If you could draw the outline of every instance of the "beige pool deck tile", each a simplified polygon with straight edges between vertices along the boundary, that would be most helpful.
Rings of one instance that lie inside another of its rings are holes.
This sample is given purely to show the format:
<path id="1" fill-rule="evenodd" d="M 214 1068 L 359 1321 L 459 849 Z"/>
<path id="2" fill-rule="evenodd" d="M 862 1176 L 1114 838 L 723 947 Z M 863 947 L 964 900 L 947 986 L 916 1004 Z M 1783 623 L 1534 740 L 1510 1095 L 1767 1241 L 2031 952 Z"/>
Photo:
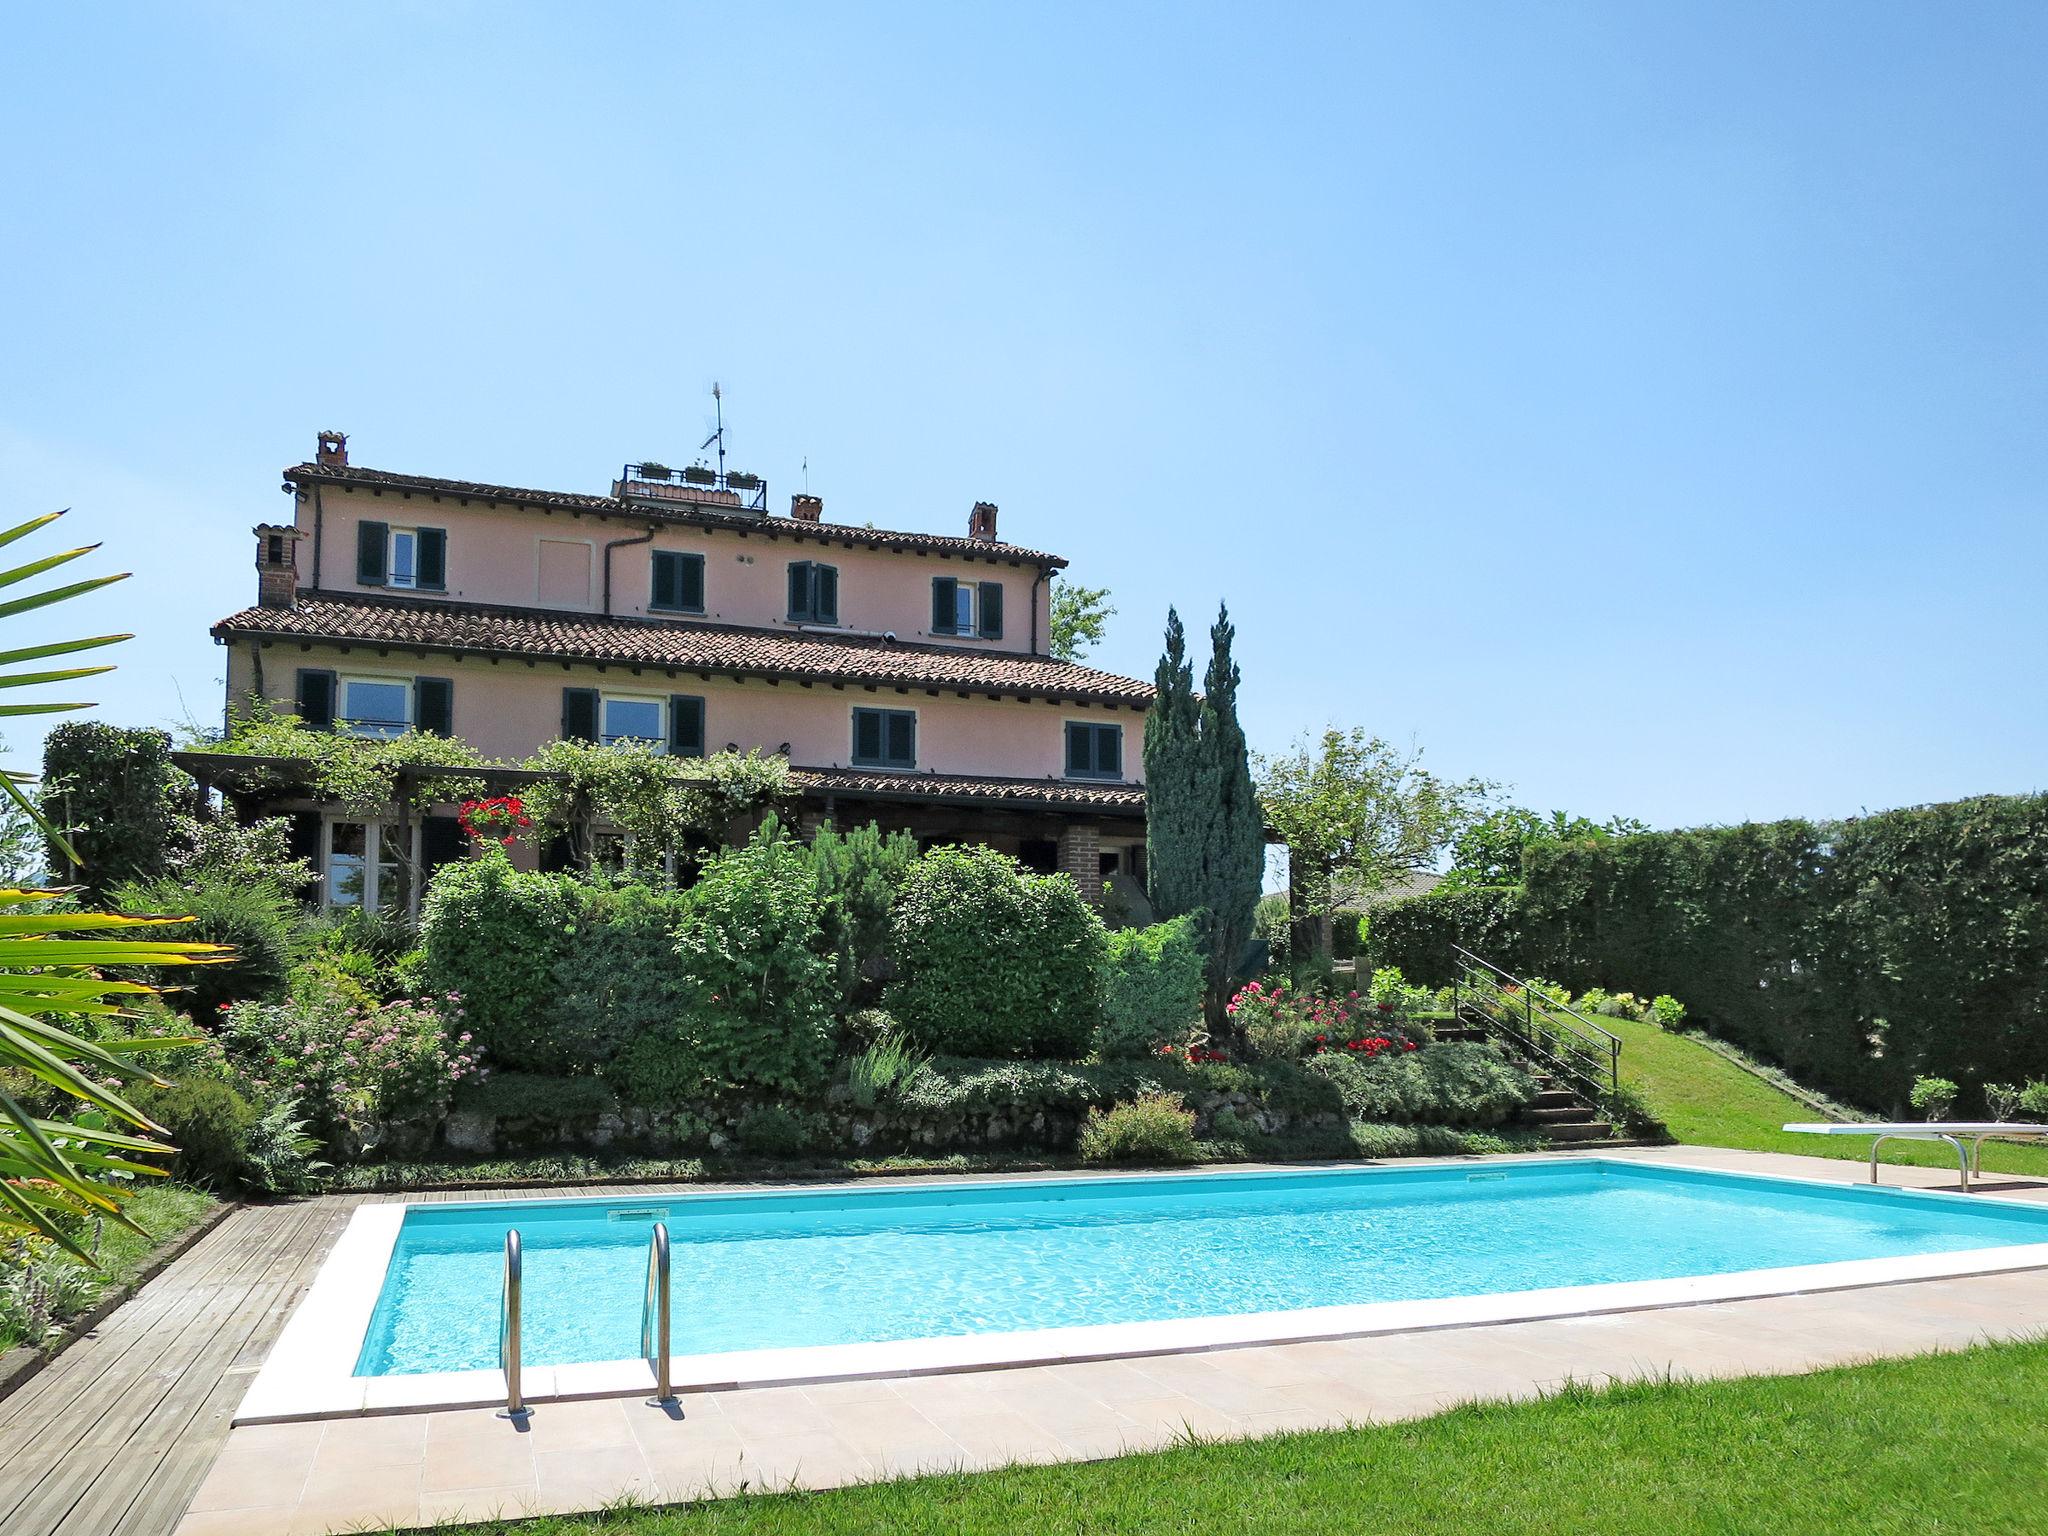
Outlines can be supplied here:
<path id="1" fill-rule="evenodd" d="M 636 1398 L 609 1399 L 538 1404 L 534 1406 L 525 1433 L 531 1440 L 536 1454 L 585 1450 L 596 1451 L 616 1449 L 637 1450 L 637 1443 L 627 1417 L 629 1404 L 635 1411 L 657 1412 L 646 1407 Z"/>
<path id="2" fill-rule="evenodd" d="M 623 1500 L 651 1500 L 659 1496 L 659 1485 L 641 1448 L 635 1444 L 538 1451 L 534 1453 L 538 1508 L 560 1512 L 595 1508 Z"/>
<path id="3" fill-rule="evenodd" d="M 429 1452 L 423 1463 L 421 1488 L 424 1495 L 513 1484 L 532 1485 L 536 1476 L 535 1453 L 531 1437 L 514 1431 L 492 1437 L 464 1435 L 428 1440 Z"/>
<path id="4" fill-rule="evenodd" d="M 787 1436 L 773 1441 L 747 1442 L 737 1470 L 751 1491 L 774 1491 L 791 1487 L 820 1488 L 835 1487 L 870 1479 L 877 1475 L 875 1461 L 833 1433 Z"/>
<path id="5" fill-rule="evenodd" d="M 536 1511 L 537 1489 L 532 1481 L 498 1486 L 423 1493 L 420 1502 L 422 1520 L 428 1523 L 478 1523 L 491 1520 L 517 1518 Z"/>
<path id="6" fill-rule="evenodd" d="M 279 1448 L 268 1444 L 232 1443 L 216 1460 L 189 1507 L 196 1512 L 296 1504 L 303 1495 L 313 1464 L 318 1441 L 317 1436 L 296 1445 Z"/>

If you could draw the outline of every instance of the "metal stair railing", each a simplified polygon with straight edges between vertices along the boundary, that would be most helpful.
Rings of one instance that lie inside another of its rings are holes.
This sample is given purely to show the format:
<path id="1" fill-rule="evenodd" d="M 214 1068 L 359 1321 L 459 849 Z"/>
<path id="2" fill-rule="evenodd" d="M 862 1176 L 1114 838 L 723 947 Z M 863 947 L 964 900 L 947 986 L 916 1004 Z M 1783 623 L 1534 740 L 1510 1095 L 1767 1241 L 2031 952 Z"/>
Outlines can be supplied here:
<path id="1" fill-rule="evenodd" d="M 531 1411 L 524 1401 L 522 1383 L 522 1350 L 523 1254 L 520 1236 L 515 1228 L 506 1233 L 499 1347 L 500 1364 L 506 1379 L 506 1407 L 502 1416 L 516 1420 L 525 1418 Z"/>
<path id="2" fill-rule="evenodd" d="M 643 1299 L 640 1348 L 643 1358 L 649 1359 L 655 1374 L 658 1395 L 651 1402 L 657 1406 L 668 1406 L 676 1401 L 671 1379 L 671 1253 L 668 1229 L 664 1222 L 655 1222 L 651 1230 L 647 1276 Z"/>
<path id="3" fill-rule="evenodd" d="M 1536 991 L 1529 983 L 1460 946 L 1452 946 L 1457 965 L 1453 994 L 1453 1016 L 1511 1043 L 1590 1098 L 1597 1099 L 1619 1086 L 1620 1038 L 1573 1009 Z"/>

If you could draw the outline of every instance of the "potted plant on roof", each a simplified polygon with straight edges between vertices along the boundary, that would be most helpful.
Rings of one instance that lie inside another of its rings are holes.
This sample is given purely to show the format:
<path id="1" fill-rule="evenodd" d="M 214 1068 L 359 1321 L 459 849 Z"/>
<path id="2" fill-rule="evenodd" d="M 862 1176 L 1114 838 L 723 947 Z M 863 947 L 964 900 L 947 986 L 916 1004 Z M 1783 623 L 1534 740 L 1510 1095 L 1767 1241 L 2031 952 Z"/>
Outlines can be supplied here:
<path id="1" fill-rule="evenodd" d="M 698 464 L 683 468 L 682 475 L 684 481 L 693 485 L 710 486 L 716 483 L 716 472 L 706 465 Z"/>
<path id="2" fill-rule="evenodd" d="M 641 477 L 646 480 L 656 480 L 667 481 L 673 478 L 673 472 L 670 467 L 657 461 L 642 462 L 638 467 Z"/>

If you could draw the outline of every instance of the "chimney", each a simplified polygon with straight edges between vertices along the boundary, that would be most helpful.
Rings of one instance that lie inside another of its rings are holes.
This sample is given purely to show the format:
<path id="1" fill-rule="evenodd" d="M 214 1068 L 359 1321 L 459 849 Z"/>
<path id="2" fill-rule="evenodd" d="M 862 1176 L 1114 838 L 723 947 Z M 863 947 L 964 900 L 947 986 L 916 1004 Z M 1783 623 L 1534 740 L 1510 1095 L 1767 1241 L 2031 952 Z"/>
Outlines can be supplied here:
<path id="1" fill-rule="evenodd" d="M 976 502 L 971 510 L 968 525 L 968 537 L 975 540 L 997 542 L 997 505 L 987 502 Z"/>
<path id="2" fill-rule="evenodd" d="M 295 608 L 298 585 L 294 547 L 301 534 L 294 526 L 263 524 L 253 530 L 258 540 L 256 565 L 259 573 L 258 607 L 266 608 Z"/>
<path id="3" fill-rule="evenodd" d="M 790 515 L 793 520 L 814 523 L 821 521 L 822 513 L 822 497 L 804 493 L 792 494 Z"/>
<path id="4" fill-rule="evenodd" d="M 347 434 L 335 431 L 323 431 L 318 434 L 318 443 L 316 461 L 319 465 L 333 467 L 347 467 Z"/>

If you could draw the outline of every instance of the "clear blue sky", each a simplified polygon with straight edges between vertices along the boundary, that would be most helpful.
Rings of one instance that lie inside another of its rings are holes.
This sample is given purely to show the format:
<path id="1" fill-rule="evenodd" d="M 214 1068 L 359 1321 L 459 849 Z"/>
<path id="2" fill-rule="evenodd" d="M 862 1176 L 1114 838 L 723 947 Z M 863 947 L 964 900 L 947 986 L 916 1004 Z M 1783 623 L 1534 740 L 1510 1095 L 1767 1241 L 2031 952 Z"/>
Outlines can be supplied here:
<path id="1" fill-rule="evenodd" d="M 722 380 L 737 465 L 764 473 L 783 506 L 804 458 L 833 518 L 955 532 L 975 499 L 998 501 L 1007 538 L 1064 552 L 1120 609 L 1098 663 L 1149 676 L 1168 603 L 1199 626 L 1226 596 L 1239 626 L 1248 731 L 1266 749 L 1332 722 L 1422 744 L 1436 769 L 1506 780 L 1528 804 L 1672 824 L 1858 809 L 2045 785 L 2048 756 L 2048 303 L 2048 7 L 1992 4 L 1412 5 L 1408 6 L 38 6 L 13 12 L 0 70 L 7 217 L 1 227 L 0 510 L 16 518 L 57 506 L 136 578 L 66 625 L 134 628 L 103 712 L 128 723 L 217 716 L 222 665 L 207 624 L 253 599 L 251 524 L 287 513 L 276 475 L 333 425 L 371 466 L 596 491 L 626 458 L 690 456 Z"/>

